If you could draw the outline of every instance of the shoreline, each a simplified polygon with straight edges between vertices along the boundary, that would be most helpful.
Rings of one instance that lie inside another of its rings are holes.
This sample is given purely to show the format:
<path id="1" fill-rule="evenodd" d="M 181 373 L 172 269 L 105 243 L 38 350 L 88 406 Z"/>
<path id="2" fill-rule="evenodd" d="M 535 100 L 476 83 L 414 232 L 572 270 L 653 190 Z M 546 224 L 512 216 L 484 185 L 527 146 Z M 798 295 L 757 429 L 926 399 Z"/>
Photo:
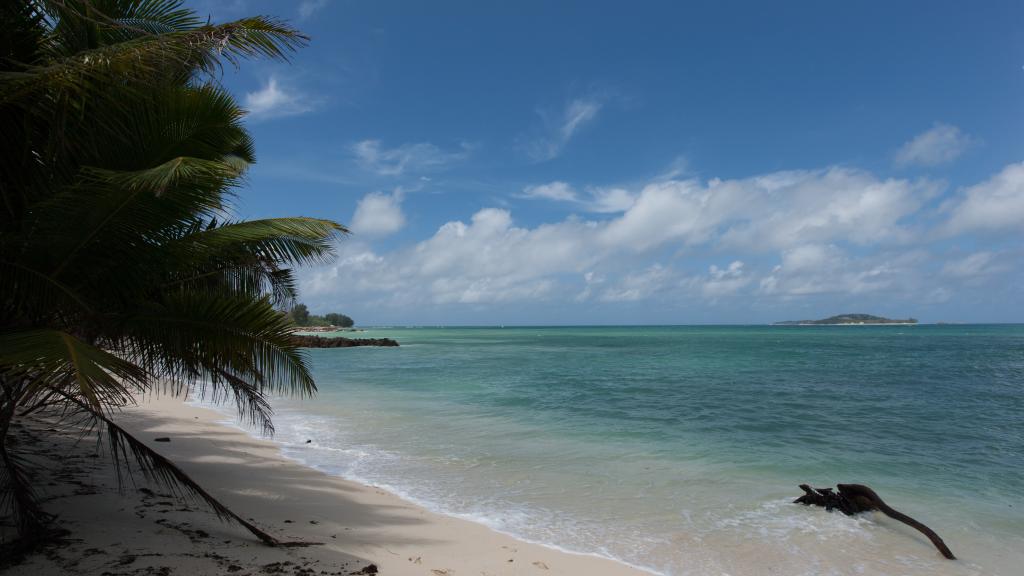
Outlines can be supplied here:
<path id="1" fill-rule="evenodd" d="M 169 458 L 223 503 L 278 538 L 323 543 L 303 548 L 272 548 L 261 544 L 241 526 L 219 522 L 205 507 L 169 497 L 162 488 L 139 482 L 148 492 L 127 486 L 123 495 L 117 495 L 110 459 L 84 454 L 74 472 L 84 478 L 72 481 L 63 469 L 55 476 L 70 486 L 47 487 L 47 510 L 60 513 L 59 526 L 69 530 L 71 542 L 52 545 L 5 570 L 13 575 L 90 574 L 105 571 L 118 574 L 265 574 L 354 574 L 373 564 L 381 574 L 439 576 L 468 574 L 507 575 L 543 574 L 648 575 L 652 573 L 596 554 L 578 553 L 523 540 L 469 519 L 437 513 L 383 489 L 328 474 L 286 456 L 281 446 L 268 439 L 255 438 L 241 427 L 228 424 L 224 413 L 169 397 L 151 397 L 122 412 L 118 422 L 144 442 Z M 95 445 L 83 441 L 72 449 L 84 453 Z M 54 465 L 80 460 L 59 458 Z M 121 549 L 118 559 L 106 551 Z M 169 437 L 169 442 L 154 442 L 157 437 Z"/>
<path id="2" fill-rule="evenodd" d="M 621 559 L 596 553 L 575 550 L 558 545 L 533 539 L 492 526 L 485 517 L 441 510 L 436 506 L 405 493 L 399 488 L 385 484 L 377 484 L 369 480 L 330 472 L 297 456 L 288 455 L 287 450 L 289 445 L 280 443 L 275 440 L 262 437 L 239 422 L 226 407 L 222 410 L 192 399 L 182 401 L 185 406 L 214 414 L 220 418 L 214 422 L 220 426 L 238 431 L 251 439 L 272 444 L 277 450 L 280 458 L 291 463 L 341 481 L 351 483 L 368 490 L 383 491 L 411 506 L 440 517 L 467 522 L 473 525 L 512 539 L 520 543 L 537 546 L 562 554 L 595 559 L 612 563 L 619 567 L 632 570 L 636 573 L 651 576 L 663 576 L 662 572 L 630 563 Z M 545 574 L 558 574 L 558 572 L 545 572 Z M 635 573 L 629 571 L 627 575 Z"/>

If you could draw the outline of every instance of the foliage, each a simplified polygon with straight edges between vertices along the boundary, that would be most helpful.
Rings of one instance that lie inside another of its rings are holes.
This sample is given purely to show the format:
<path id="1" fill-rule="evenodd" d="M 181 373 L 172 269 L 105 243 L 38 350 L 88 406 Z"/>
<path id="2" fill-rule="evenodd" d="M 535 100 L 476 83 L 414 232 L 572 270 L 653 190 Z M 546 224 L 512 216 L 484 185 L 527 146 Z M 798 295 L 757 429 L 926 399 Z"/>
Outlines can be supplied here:
<path id="1" fill-rule="evenodd" d="M 353 319 L 347 315 L 336 313 L 327 313 L 324 317 L 327 322 L 331 325 L 346 328 L 352 327 L 354 323 Z"/>
<path id="2" fill-rule="evenodd" d="M 283 58 L 308 39 L 276 19 L 258 16 L 223 24 L 209 24 L 174 0 L 6 0 L 0 4 L 0 148 L 0 489 L 0 509 L 12 515 L 25 541 L 46 535 L 46 519 L 31 492 L 30 470 L 7 443 L 9 427 L 13 420 L 42 407 L 53 407 L 66 418 L 86 417 L 105 430 L 114 457 L 134 461 L 157 480 L 182 485 L 194 496 L 212 505 L 216 502 L 172 465 L 115 424 L 117 410 L 159 385 L 178 392 L 194 388 L 214 398 L 235 400 L 241 416 L 272 431 L 267 393 L 312 394 L 316 389 L 304 356 L 291 338 L 293 322 L 277 309 L 294 301 L 296 292 L 290 266 L 324 261 L 332 256 L 333 239 L 346 230 L 334 222 L 312 218 L 280 218 L 252 221 L 231 220 L 231 198 L 254 159 L 253 143 L 243 124 L 244 112 L 215 79 L 221 65 L 256 56 Z M 218 504 L 213 507 L 221 517 L 240 519 Z"/>
<path id="3" fill-rule="evenodd" d="M 310 314 L 305 304 L 298 303 L 291 309 L 289 313 L 294 323 L 298 326 L 305 326 L 309 325 Z"/>
<path id="4" fill-rule="evenodd" d="M 351 328 L 354 324 L 353 319 L 347 315 L 333 312 L 322 315 L 311 315 L 306 305 L 301 303 L 297 303 L 290 309 L 289 314 L 295 324 L 300 327 L 323 326 L 335 326 L 345 328 Z"/>

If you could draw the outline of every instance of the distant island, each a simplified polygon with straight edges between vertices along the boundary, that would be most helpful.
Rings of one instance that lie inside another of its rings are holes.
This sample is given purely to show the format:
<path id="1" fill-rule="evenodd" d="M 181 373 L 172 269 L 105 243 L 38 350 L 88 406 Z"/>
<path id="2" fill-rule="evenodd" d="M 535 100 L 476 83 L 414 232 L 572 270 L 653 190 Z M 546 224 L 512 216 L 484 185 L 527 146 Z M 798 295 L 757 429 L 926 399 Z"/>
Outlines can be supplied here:
<path id="1" fill-rule="evenodd" d="M 804 320 L 776 322 L 774 325 L 795 325 L 799 326 L 808 325 L 860 325 L 883 324 L 910 325 L 919 323 L 916 319 L 912 318 L 902 319 L 892 319 L 866 314 L 842 314 L 819 320 Z"/>

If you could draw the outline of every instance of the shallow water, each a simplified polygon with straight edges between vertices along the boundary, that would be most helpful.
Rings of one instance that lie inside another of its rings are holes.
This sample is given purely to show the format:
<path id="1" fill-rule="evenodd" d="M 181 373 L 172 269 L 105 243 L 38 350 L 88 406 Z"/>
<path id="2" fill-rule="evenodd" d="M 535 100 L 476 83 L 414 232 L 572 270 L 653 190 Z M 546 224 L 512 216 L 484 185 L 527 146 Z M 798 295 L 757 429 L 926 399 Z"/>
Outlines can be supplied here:
<path id="1" fill-rule="evenodd" d="M 580 552 L 597 553 L 665 574 L 1020 574 L 1024 554 L 1024 326 L 957 326 L 462 328 L 375 329 L 354 336 L 397 338 L 402 347 L 309 350 L 320 392 L 314 400 L 275 400 L 277 435 L 288 455 L 320 469 L 389 489 L 437 511 L 474 519 L 519 537 Z M 933 527 L 961 560 L 946 562 L 921 535 L 878 514 L 851 518 L 790 504 L 804 482 L 822 486 L 848 481 L 871 485 L 893 506 Z"/>

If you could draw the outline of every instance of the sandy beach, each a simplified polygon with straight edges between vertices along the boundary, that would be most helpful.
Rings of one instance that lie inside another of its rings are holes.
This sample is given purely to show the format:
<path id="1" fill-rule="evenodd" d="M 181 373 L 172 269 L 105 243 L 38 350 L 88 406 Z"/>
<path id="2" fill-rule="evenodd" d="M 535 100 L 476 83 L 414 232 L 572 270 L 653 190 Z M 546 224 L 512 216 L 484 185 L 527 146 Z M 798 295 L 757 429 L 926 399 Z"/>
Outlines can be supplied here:
<path id="1" fill-rule="evenodd" d="M 475 575 L 623 575 L 647 573 L 603 558 L 573 554 L 521 541 L 472 522 L 433 513 L 385 491 L 321 473 L 283 457 L 274 443 L 252 438 L 241 430 L 220 424 L 224 415 L 167 397 L 147 400 L 121 414 L 118 422 L 181 467 L 223 503 L 278 538 L 319 543 L 308 547 L 278 548 L 265 546 L 241 526 L 221 522 L 201 504 L 173 497 L 165 488 L 147 483 L 136 473 L 136 485 L 119 493 L 114 470 L 105 452 L 97 455 L 95 436 L 83 437 L 75 430 L 54 431 L 45 420 L 30 422 L 16 429 L 17 438 L 40 466 L 39 483 L 46 510 L 58 516 L 58 524 L 69 532 L 66 537 L 5 570 L 10 575 L 107 574 L 113 575 L 174 574 L 368 574 L 442 576 Z"/>

